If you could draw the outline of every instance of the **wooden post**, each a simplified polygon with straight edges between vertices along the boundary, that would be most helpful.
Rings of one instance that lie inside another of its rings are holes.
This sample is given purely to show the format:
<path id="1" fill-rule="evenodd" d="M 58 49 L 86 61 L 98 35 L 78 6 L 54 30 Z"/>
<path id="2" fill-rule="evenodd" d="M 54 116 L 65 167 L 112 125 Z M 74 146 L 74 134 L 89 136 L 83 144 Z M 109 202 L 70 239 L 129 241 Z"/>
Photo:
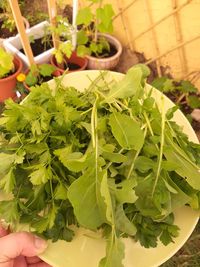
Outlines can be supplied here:
<path id="1" fill-rule="evenodd" d="M 56 0 L 47 0 L 48 6 L 48 10 L 49 14 L 50 22 L 53 27 L 56 27 L 56 21 L 57 11 L 56 4 Z M 59 36 L 57 34 L 53 33 L 52 32 L 52 37 L 55 50 L 56 49 L 57 49 L 59 45 Z"/>
<path id="2" fill-rule="evenodd" d="M 73 20 L 72 24 L 73 26 L 72 41 L 73 48 L 74 50 L 76 49 L 77 41 L 77 30 L 76 19 L 78 11 L 78 0 L 73 0 Z"/>
<path id="3" fill-rule="evenodd" d="M 32 51 L 27 34 L 26 33 L 25 28 L 22 17 L 21 12 L 19 8 L 18 1 L 16 0 L 9 0 L 9 4 L 10 4 L 15 21 L 16 25 L 17 28 L 19 33 L 23 48 L 28 59 L 30 65 L 35 64 L 34 59 L 34 57 Z"/>

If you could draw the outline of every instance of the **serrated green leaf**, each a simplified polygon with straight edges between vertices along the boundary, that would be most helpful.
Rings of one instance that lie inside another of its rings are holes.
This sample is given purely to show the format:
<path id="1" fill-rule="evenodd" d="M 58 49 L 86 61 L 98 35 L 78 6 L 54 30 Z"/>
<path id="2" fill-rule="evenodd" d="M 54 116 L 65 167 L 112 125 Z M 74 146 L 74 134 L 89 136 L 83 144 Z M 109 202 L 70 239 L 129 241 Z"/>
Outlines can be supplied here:
<path id="1" fill-rule="evenodd" d="M 197 93 L 198 91 L 198 90 L 190 81 L 186 81 L 185 80 L 181 81 L 181 84 L 179 90 L 185 93 Z"/>
<path id="2" fill-rule="evenodd" d="M 188 96 L 188 103 L 191 108 L 196 109 L 200 108 L 200 96 L 194 95 L 190 95 L 192 96 Z"/>
<path id="3" fill-rule="evenodd" d="M 0 180 L 0 188 L 3 189 L 4 192 L 7 193 L 11 193 L 15 186 L 15 177 L 13 172 L 13 168 L 11 168 L 7 174 L 3 177 Z"/>
<path id="4" fill-rule="evenodd" d="M 0 201 L 0 212 L 1 218 L 2 218 L 8 223 L 14 223 L 14 224 L 19 221 L 20 213 L 19 215 L 18 207 L 18 203 L 16 199 L 11 199 L 13 200 L 4 201 Z"/>
<path id="5" fill-rule="evenodd" d="M 52 65 L 48 64 L 42 64 L 40 65 L 39 66 L 39 71 L 42 76 L 45 77 L 51 76 L 52 74 L 56 69 L 56 67 Z"/>
<path id="6" fill-rule="evenodd" d="M 8 171 L 14 162 L 16 158 L 16 155 L 14 154 L 0 153 L 0 172 L 1 174 L 5 174 L 6 171 Z"/>
<path id="7" fill-rule="evenodd" d="M 84 155 L 80 152 L 75 152 L 71 153 L 71 149 L 72 148 L 69 147 L 65 148 L 54 151 L 54 153 L 59 159 L 65 167 L 66 167 L 70 170 L 75 172 L 79 172 L 86 168 L 88 165 L 88 155 L 86 154 Z"/>
<path id="8" fill-rule="evenodd" d="M 79 25 L 84 24 L 82 25 L 88 26 L 90 26 L 88 25 L 92 22 L 93 16 L 89 7 L 85 7 L 85 8 L 80 9 L 77 15 L 76 20 L 76 24 Z"/>
<path id="9" fill-rule="evenodd" d="M 52 175 L 50 171 L 50 170 L 45 167 L 41 165 L 38 168 L 29 175 L 30 180 L 33 185 L 38 185 L 45 184 L 50 178 L 51 180 L 51 175 Z"/>
<path id="10" fill-rule="evenodd" d="M 102 32 L 112 33 L 113 32 L 112 19 L 112 18 L 114 15 L 115 14 L 111 4 L 105 4 L 103 7 L 97 8 L 96 13 L 97 19 L 101 22 L 98 25 L 98 29 Z"/>

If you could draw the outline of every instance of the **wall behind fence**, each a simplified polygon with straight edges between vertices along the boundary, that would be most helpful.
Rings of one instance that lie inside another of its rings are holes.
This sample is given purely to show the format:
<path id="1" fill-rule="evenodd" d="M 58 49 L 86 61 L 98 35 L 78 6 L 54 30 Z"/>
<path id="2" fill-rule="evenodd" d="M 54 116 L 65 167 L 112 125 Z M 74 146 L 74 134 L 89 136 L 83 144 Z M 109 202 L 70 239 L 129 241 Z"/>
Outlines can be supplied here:
<path id="1" fill-rule="evenodd" d="M 108 0 L 104 2 L 111 3 L 115 11 L 116 15 L 114 19 L 115 32 L 113 33 L 120 39 L 124 46 L 131 49 L 144 54 L 148 64 L 150 62 L 156 61 L 158 73 L 161 75 L 160 66 L 168 67 L 170 72 L 174 78 L 179 79 L 186 78 L 194 82 L 200 90 L 200 6 L 200 0 Z M 85 5 L 87 1 L 83 0 L 79 1 L 81 6 Z"/>

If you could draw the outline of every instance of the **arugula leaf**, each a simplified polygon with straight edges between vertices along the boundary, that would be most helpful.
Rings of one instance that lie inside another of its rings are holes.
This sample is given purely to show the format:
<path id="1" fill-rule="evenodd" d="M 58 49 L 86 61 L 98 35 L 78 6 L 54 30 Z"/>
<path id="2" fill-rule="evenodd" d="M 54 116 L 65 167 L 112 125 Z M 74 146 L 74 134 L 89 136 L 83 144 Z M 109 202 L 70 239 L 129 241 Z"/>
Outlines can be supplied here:
<path id="1" fill-rule="evenodd" d="M 115 220 L 116 225 L 116 229 L 123 233 L 125 233 L 129 235 L 130 236 L 134 236 L 136 234 L 137 230 L 137 229 L 133 222 L 130 221 L 125 214 L 123 207 L 123 205 L 117 205 L 116 209 Z"/>
<path id="2" fill-rule="evenodd" d="M 114 267 L 112 266 L 119 267 L 123 267 L 122 261 L 125 255 L 124 250 L 124 246 L 123 242 L 111 233 L 108 237 L 106 252 L 106 257 L 101 260 L 99 264 L 99 267 Z"/>
<path id="3" fill-rule="evenodd" d="M 109 122 L 109 123 L 111 127 L 113 135 L 122 148 L 130 150 L 131 149 L 139 150 L 143 146 L 144 140 L 144 135 L 138 124 L 133 119 L 126 115 L 118 112 L 114 112 L 110 115 Z"/>
<path id="4" fill-rule="evenodd" d="M 142 83 L 143 75 L 143 69 L 142 71 L 141 67 L 131 67 L 133 68 L 129 69 L 125 77 L 120 81 L 117 84 L 113 85 L 109 92 L 106 96 L 106 102 L 110 103 L 114 102 L 116 98 L 121 98 L 121 99 L 133 96 L 139 96 L 143 90 L 141 83 Z"/>
<path id="5" fill-rule="evenodd" d="M 87 170 L 81 177 L 72 183 L 68 190 L 68 197 L 74 209 L 74 212 L 80 225 L 93 230 L 97 229 L 104 221 L 102 214 L 105 210 L 104 201 L 101 195 L 100 188 L 101 181 L 104 175 L 104 172 L 97 170 L 93 169 Z M 95 172 L 97 172 L 97 177 Z"/>

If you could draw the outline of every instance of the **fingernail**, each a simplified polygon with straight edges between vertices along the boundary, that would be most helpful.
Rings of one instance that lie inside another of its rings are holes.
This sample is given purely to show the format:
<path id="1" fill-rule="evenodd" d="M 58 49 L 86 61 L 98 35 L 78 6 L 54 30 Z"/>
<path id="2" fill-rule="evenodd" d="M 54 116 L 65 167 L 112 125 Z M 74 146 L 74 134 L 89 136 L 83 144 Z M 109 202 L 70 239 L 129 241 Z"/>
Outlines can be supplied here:
<path id="1" fill-rule="evenodd" d="M 35 246 L 37 250 L 38 253 L 40 253 L 44 251 L 47 247 L 48 245 L 46 241 L 42 239 L 37 236 L 35 236 Z"/>

